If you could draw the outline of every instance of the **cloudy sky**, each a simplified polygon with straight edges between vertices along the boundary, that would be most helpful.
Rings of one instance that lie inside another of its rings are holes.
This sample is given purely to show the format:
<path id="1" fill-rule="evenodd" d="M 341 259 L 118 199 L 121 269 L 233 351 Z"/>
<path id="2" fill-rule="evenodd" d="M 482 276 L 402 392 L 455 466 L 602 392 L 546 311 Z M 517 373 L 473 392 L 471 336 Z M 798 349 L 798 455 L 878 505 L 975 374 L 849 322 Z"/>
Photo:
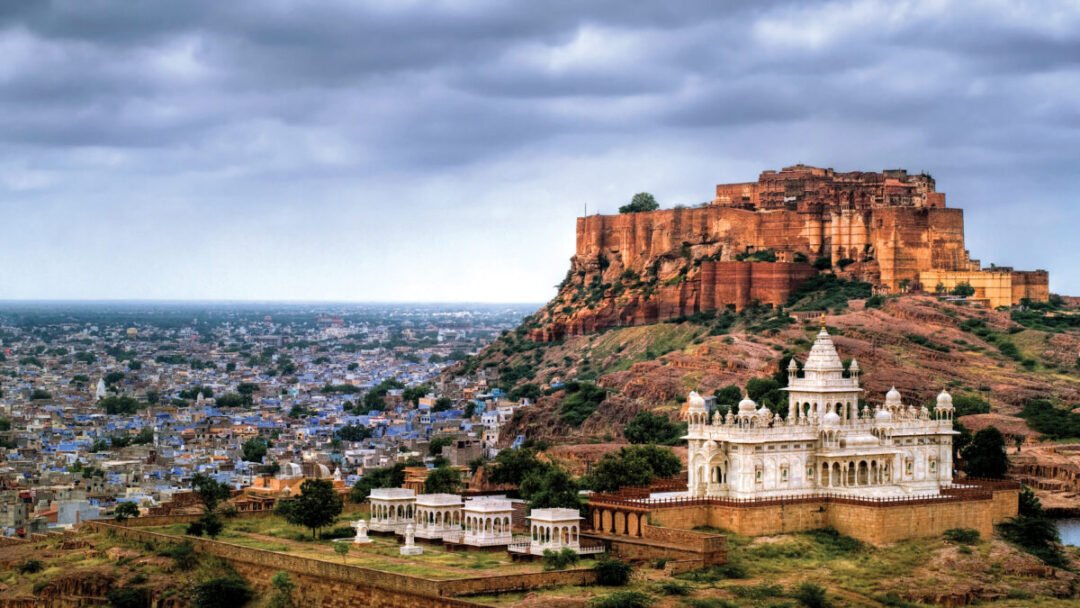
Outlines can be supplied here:
<path id="1" fill-rule="evenodd" d="M 985 262 L 1051 270 L 1052 290 L 1080 295 L 1077 232 L 1080 222 L 1080 4 L 1073 2 L 890 1 L 810 2 L 444 1 L 321 2 L 6 0 L 0 5 L 0 298 L 75 298 L 497 301 L 538 302 L 551 297 L 574 249 L 574 219 L 585 209 L 612 212 L 637 191 L 652 191 L 664 206 L 708 201 L 715 183 L 754 180 L 760 171 L 801 162 L 847 170 L 901 167 L 932 173 L 952 206 L 964 207 L 970 252 Z"/>

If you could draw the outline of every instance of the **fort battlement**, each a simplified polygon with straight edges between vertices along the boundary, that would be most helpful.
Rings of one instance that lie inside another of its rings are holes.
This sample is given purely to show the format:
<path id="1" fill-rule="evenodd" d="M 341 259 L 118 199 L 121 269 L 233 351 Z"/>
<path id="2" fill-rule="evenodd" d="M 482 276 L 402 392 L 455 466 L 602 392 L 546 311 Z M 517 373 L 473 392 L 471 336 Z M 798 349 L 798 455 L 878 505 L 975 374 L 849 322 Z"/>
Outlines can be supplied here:
<path id="1" fill-rule="evenodd" d="M 1050 295 L 1046 271 L 1017 271 L 1010 268 L 981 269 L 979 261 L 971 258 L 965 246 L 963 209 L 946 207 L 946 198 L 929 175 L 896 170 L 843 173 L 799 164 L 778 171 L 763 171 L 756 182 L 717 185 L 715 199 L 700 206 L 613 215 L 595 215 L 577 218 L 576 250 L 558 295 L 541 315 L 534 339 L 547 340 L 588 333 L 613 326 L 649 324 L 685 315 L 732 307 L 738 310 L 754 302 L 779 306 L 817 268 L 828 266 L 846 276 L 871 283 L 882 293 L 948 288 L 967 282 L 975 289 L 975 297 L 993 307 L 1017 304 L 1022 300 L 1047 301 Z"/>

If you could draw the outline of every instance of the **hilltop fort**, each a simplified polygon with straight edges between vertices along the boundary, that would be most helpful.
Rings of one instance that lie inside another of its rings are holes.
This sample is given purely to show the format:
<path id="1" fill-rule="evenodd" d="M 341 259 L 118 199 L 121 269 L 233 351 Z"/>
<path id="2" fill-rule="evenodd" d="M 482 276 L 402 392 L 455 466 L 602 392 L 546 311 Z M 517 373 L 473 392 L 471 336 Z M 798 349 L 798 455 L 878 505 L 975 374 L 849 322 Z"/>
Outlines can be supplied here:
<path id="1" fill-rule="evenodd" d="M 996 266 L 984 269 L 965 247 L 963 209 L 947 207 L 945 194 L 938 191 L 930 174 L 913 175 L 902 169 L 873 172 L 842 172 L 800 164 L 777 171 L 763 171 L 756 182 L 717 184 L 713 201 L 697 206 L 615 215 L 596 215 L 578 218 L 576 252 L 556 298 L 539 314 L 531 335 L 542 342 L 616 326 L 640 325 L 732 307 L 737 311 L 754 303 L 781 306 L 801 283 L 826 269 L 844 278 L 868 282 L 880 293 L 951 291 L 963 283 L 975 289 L 972 298 L 992 307 L 1014 305 L 1025 299 L 1045 302 L 1049 297 L 1048 274 L 1045 270 L 1022 271 Z"/>

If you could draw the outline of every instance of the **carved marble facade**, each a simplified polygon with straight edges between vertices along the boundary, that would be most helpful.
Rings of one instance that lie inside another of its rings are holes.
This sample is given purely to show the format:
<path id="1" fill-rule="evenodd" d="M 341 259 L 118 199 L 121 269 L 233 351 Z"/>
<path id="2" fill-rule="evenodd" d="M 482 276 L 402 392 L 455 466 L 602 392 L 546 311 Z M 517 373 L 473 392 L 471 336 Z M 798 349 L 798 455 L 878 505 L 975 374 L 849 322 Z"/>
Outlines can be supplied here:
<path id="1" fill-rule="evenodd" d="M 691 393 L 687 407 L 689 463 L 689 495 L 696 497 L 720 497 L 742 499 L 827 493 L 877 498 L 939 495 L 941 486 L 952 481 L 952 425 L 953 409 L 951 396 L 942 390 L 933 414 L 926 408 L 903 403 L 900 393 L 894 388 L 887 393 L 884 404 L 872 408 L 860 402 L 863 390 L 859 385 L 860 368 L 855 360 L 846 371 L 827 331 L 820 330 L 800 375 L 794 359 L 789 367 L 787 416 L 783 417 L 745 397 L 735 411 L 711 416 L 699 394 Z"/>

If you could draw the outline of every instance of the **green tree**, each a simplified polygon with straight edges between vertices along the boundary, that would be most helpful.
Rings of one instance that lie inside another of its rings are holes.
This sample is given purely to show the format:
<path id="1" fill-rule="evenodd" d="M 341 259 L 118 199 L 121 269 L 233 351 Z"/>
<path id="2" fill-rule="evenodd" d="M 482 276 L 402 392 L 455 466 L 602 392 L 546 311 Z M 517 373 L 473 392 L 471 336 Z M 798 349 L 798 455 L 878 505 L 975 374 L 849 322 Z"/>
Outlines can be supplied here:
<path id="1" fill-rule="evenodd" d="M 499 452 L 491 466 L 487 468 L 489 480 L 494 484 L 506 484 L 519 486 L 528 475 L 534 472 L 544 470 L 550 465 L 537 459 L 536 451 L 526 447 L 522 447 L 515 449 L 506 449 Z"/>
<path id="2" fill-rule="evenodd" d="M 437 456 L 441 454 L 442 448 L 453 444 L 455 440 L 454 436 L 446 435 L 441 435 L 430 440 L 428 447 L 429 456 Z"/>
<path id="3" fill-rule="evenodd" d="M 552 465 L 544 469 L 531 472 L 523 480 L 519 488 L 519 495 L 528 502 L 531 509 L 552 508 L 565 508 L 580 509 L 582 505 L 578 490 L 579 484 L 561 467 Z"/>
<path id="4" fill-rule="evenodd" d="M 103 408 L 108 415 L 129 415 L 135 413 L 144 406 L 132 397 L 121 395 L 111 395 L 99 400 L 98 405 Z"/>
<path id="5" fill-rule="evenodd" d="M 254 597 L 254 593 L 246 581 L 242 578 L 234 574 L 210 579 L 195 586 L 193 596 L 193 605 L 197 608 L 238 608 L 245 605 Z"/>
<path id="6" fill-rule="evenodd" d="M 542 558 L 544 570 L 547 571 L 564 570 L 575 565 L 580 561 L 580 557 L 578 553 L 569 547 L 556 551 L 549 549 L 544 550 Z"/>
<path id="7" fill-rule="evenodd" d="M 405 403 L 411 403 L 416 404 L 420 398 L 424 397 L 429 393 L 433 391 L 433 385 L 426 383 L 412 387 L 405 388 L 402 394 L 402 398 Z"/>
<path id="8" fill-rule="evenodd" d="M 655 198 L 652 194 L 645 192 L 641 192 L 634 195 L 630 203 L 619 208 L 619 213 L 622 214 L 644 212 L 657 210 L 660 207 Z"/>
<path id="9" fill-rule="evenodd" d="M 568 382 L 566 386 L 566 395 L 560 408 L 560 418 L 567 424 L 575 427 L 581 425 L 597 408 L 606 397 L 607 391 L 590 382 Z"/>
<path id="10" fill-rule="evenodd" d="M 961 282 L 956 284 L 952 290 L 952 295 L 964 297 L 969 297 L 975 295 L 975 290 L 969 282 Z"/>
<path id="11" fill-rule="evenodd" d="M 385 407 L 385 398 L 389 390 L 404 388 L 404 384 L 399 381 L 395 378 L 391 378 L 382 381 L 365 394 L 363 401 L 368 410 L 383 410 Z"/>
<path id="12" fill-rule="evenodd" d="M 216 398 L 215 403 L 218 407 L 225 408 L 239 408 L 251 405 L 251 399 L 250 395 L 243 395 L 230 392 Z"/>
<path id="13" fill-rule="evenodd" d="M 781 387 L 779 382 L 773 378 L 752 378 L 747 382 L 746 389 L 748 396 L 755 401 L 760 401 L 770 393 L 777 390 Z"/>
<path id="14" fill-rule="evenodd" d="M 130 518 L 138 517 L 140 513 L 137 505 L 132 502 L 122 502 L 115 507 L 114 512 L 114 517 L 116 521 L 123 522 Z"/>
<path id="15" fill-rule="evenodd" d="M 969 476 L 996 479 L 1004 477 L 1008 470 L 1009 465 L 1004 438 L 1000 431 L 996 427 L 990 426 L 976 433 L 971 442 L 963 451 L 965 470 Z"/>
<path id="16" fill-rule="evenodd" d="M 624 586 L 629 582 L 632 572 L 632 568 L 630 564 L 612 558 L 604 557 L 596 561 L 593 569 L 596 573 L 596 581 L 598 585 L 607 586 Z"/>
<path id="17" fill-rule="evenodd" d="M 1027 486 L 1023 486 L 1019 495 L 1019 515 L 1026 516 L 1040 517 L 1044 515 L 1044 511 L 1040 501 L 1031 488 Z"/>
<path id="18" fill-rule="evenodd" d="M 335 435 L 343 441 L 356 442 L 362 441 L 371 437 L 371 431 L 366 427 L 358 425 L 349 425 L 341 428 L 336 431 Z"/>
<path id="19" fill-rule="evenodd" d="M 119 587 L 111 589 L 106 595 L 108 605 L 112 608 L 144 608 L 151 605 L 151 596 L 150 591 L 147 587 L 141 586 L 131 586 L 127 587 Z"/>
<path id="20" fill-rule="evenodd" d="M 267 453 L 268 447 L 267 441 L 260 437 L 254 437 L 242 443 L 242 456 L 244 461 L 248 462 L 261 463 Z"/>
<path id="21" fill-rule="evenodd" d="M 673 421 L 664 415 L 656 414 L 646 411 L 641 411 L 624 427 L 624 437 L 633 444 L 646 444 L 675 445 L 681 442 L 682 437 L 686 431 L 685 425 Z"/>
<path id="22" fill-rule="evenodd" d="M 737 385 L 731 384 L 716 390 L 715 394 L 716 403 L 719 405 L 736 406 L 742 399 L 742 392 Z"/>
<path id="23" fill-rule="evenodd" d="M 295 605 L 292 596 L 296 584 L 292 581 L 287 572 L 281 571 L 275 574 L 271 579 L 271 584 L 274 590 L 274 595 L 272 595 L 267 605 L 267 608 L 294 608 Z"/>
<path id="24" fill-rule="evenodd" d="M 341 557 L 343 565 L 345 563 L 345 559 L 349 552 L 351 543 L 349 542 L 333 542 L 335 553 Z"/>
<path id="25" fill-rule="evenodd" d="M 341 498 L 334 489 L 331 481 L 318 479 L 307 479 L 300 485 L 301 493 L 298 497 L 280 501 L 275 506 L 275 512 L 283 517 L 291 524 L 305 527 L 311 530 L 313 540 L 315 539 L 317 530 L 333 523 L 338 515 L 342 512 L 343 506 Z"/>
<path id="26" fill-rule="evenodd" d="M 405 482 L 404 464 L 398 463 L 388 467 L 366 471 L 360 479 L 355 483 L 350 492 L 350 499 L 357 504 L 367 499 L 372 488 L 390 488 L 399 487 Z"/>
<path id="27" fill-rule="evenodd" d="M 200 473 L 196 473 L 192 479 L 192 487 L 202 503 L 206 512 L 214 512 L 220 502 L 228 499 L 231 495 L 231 490 L 228 485 L 217 481 L 207 475 Z"/>
<path id="28" fill-rule="evenodd" d="M 973 414 L 989 413 L 991 408 L 990 403 L 979 397 L 968 394 L 959 394 L 953 396 L 954 414 L 956 418 Z"/>
<path id="29" fill-rule="evenodd" d="M 670 449 L 653 445 L 622 447 L 619 451 L 606 454 L 593 468 L 588 475 L 587 485 L 594 490 L 601 492 L 610 492 L 625 487 L 646 486 L 657 478 L 671 477 L 681 472 L 681 463 L 678 458 Z"/>
<path id="30" fill-rule="evenodd" d="M 461 473 L 456 469 L 446 466 L 433 469 L 427 476 L 424 483 L 424 489 L 425 493 L 456 493 L 460 490 L 461 484 Z"/>

